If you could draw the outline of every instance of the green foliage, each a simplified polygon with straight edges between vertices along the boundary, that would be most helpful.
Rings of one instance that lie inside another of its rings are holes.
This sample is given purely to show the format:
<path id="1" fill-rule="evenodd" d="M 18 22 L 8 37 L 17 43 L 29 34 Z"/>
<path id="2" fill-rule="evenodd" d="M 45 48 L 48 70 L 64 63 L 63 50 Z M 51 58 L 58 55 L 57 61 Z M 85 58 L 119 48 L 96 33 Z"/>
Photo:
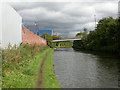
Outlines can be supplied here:
<path id="1" fill-rule="evenodd" d="M 96 29 L 96 30 L 90 32 L 87 36 L 87 38 L 82 34 L 84 33 L 79 33 L 75 36 L 80 35 L 81 35 L 85 37 L 84 39 L 83 37 L 81 41 L 74 41 L 74 43 L 73 48 L 77 49 L 92 50 L 107 51 L 109 52 L 120 53 L 120 36 L 119 38 L 120 34 L 120 18 L 118 19 L 114 19 L 111 17 L 107 17 L 109 18 L 104 18 L 99 21 L 97 26 Z"/>
<path id="2" fill-rule="evenodd" d="M 12 47 L 2 50 L 3 51 L 2 54 L 2 87 L 5 88 L 34 88 L 36 87 L 37 77 L 38 79 L 38 74 L 40 66 L 40 64 L 44 55 L 45 55 L 45 49 L 49 47 L 43 46 L 35 46 L 23 45 L 25 46 L 13 47 Z"/>
<path id="3" fill-rule="evenodd" d="M 76 50 L 81 50 L 85 49 L 85 44 L 83 40 L 79 40 L 81 41 L 74 41 L 73 44 L 73 48 Z"/>
<path id="4" fill-rule="evenodd" d="M 85 46 L 86 42 L 85 42 L 88 36 L 88 31 L 86 27 L 85 29 L 84 27 L 83 32 L 78 33 L 77 32 L 76 37 L 83 39 L 82 40 L 76 41 L 73 42 L 73 47 L 76 51 L 77 50 L 85 49 Z"/>
<path id="5" fill-rule="evenodd" d="M 54 38 L 50 35 L 46 33 L 47 34 L 42 34 L 44 35 L 40 36 L 47 40 L 47 45 L 50 46 L 51 46 L 51 42 L 53 39 Z"/>
<path id="6" fill-rule="evenodd" d="M 59 83 L 58 82 L 57 78 L 54 72 L 54 69 L 53 64 L 54 64 L 53 59 L 53 49 L 50 49 L 49 52 L 47 59 L 45 62 L 44 66 L 43 75 L 43 82 L 44 80 L 43 84 L 43 88 L 60 88 L 61 87 Z"/>
<path id="7" fill-rule="evenodd" d="M 54 72 L 53 63 L 53 49 L 48 49 L 48 47 L 44 46 L 32 46 L 26 45 L 18 47 L 11 47 L 9 44 L 9 48 L 5 49 L 2 54 L 3 58 L 2 67 L 3 68 L 2 73 L 2 87 L 5 88 L 36 88 L 37 86 L 37 82 L 39 77 L 38 77 L 41 64 L 43 59 L 47 52 L 48 54 L 47 59 L 44 64 L 43 74 L 43 78 L 42 80 L 44 84 L 43 83 L 44 88 L 48 88 L 46 87 L 53 88 L 60 88 L 60 86 L 58 82 L 57 78 Z M 47 49 L 48 50 L 44 50 L 46 49 Z"/>
<path id="8" fill-rule="evenodd" d="M 80 39 L 85 40 L 87 38 L 88 32 L 87 28 L 85 28 L 84 27 L 83 32 L 78 33 L 77 32 L 76 37 L 82 38 Z"/>
<path id="9" fill-rule="evenodd" d="M 71 48 L 73 46 L 73 42 L 67 41 L 63 41 L 59 42 L 52 42 L 52 47 L 55 48 Z"/>

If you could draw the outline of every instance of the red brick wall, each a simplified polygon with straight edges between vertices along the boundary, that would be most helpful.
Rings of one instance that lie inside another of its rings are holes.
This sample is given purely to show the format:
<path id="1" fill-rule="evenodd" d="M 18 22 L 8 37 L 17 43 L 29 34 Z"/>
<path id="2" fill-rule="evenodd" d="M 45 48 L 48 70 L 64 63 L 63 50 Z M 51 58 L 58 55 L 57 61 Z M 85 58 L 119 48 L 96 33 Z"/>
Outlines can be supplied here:
<path id="1" fill-rule="evenodd" d="M 22 30 L 23 28 L 22 33 L 22 43 L 25 44 L 29 44 L 42 45 L 47 45 L 46 40 L 42 38 L 37 35 L 36 35 L 25 27 L 26 26 L 22 26 Z"/>

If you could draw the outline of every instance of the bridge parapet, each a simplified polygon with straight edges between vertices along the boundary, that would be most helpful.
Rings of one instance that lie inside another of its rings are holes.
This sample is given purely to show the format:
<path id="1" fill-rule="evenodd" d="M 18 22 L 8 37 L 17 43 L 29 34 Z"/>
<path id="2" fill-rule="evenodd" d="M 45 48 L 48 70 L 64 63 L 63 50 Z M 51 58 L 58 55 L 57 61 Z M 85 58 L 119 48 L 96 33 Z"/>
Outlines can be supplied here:
<path id="1" fill-rule="evenodd" d="M 81 38 L 69 38 L 67 39 L 62 39 L 56 40 L 52 40 L 52 42 L 56 42 L 67 41 L 72 41 L 77 40 L 81 40 Z"/>

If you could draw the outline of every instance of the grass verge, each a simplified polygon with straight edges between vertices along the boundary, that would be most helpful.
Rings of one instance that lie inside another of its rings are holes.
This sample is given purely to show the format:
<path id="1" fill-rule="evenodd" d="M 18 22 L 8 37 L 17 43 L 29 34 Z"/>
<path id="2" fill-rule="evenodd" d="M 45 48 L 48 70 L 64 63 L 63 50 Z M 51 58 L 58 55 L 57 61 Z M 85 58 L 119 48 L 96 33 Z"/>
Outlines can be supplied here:
<path id="1" fill-rule="evenodd" d="M 42 81 L 43 85 L 42 83 L 44 89 L 45 88 L 61 88 L 61 87 L 56 76 L 54 72 L 54 68 L 53 64 L 54 66 L 53 59 L 53 54 L 54 50 L 52 49 L 50 49 L 48 54 L 47 59 L 44 64 L 43 75 L 43 83 Z"/>
<path id="2" fill-rule="evenodd" d="M 43 66 L 42 81 L 43 88 L 60 88 L 60 84 L 59 84 L 56 76 L 54 72 L 53 61 L 53 49 L 51 49 L 47 47 L 39 46 L 41 47 L 32 46 L 24 45 L 26 46 L 15 47 L 11 47 L 4 50 L 2 50 L 2 88 L 36 88 L 37 86 L 38 81 L 38 77 L 40 70 L 42 62 L 44 59 L 45 57 L 45 62 Z"/>
<path id="3" fill-rule="evenodd" d="M 45 49 L 45 47 L 36 47 L 27 46 L 23 47 L 15 48 L 3 50 L 3 54 L 2 57 L 3 55 L 2 67 L 3 71 L 2 69 L 2 88 L 36 88 L 37 81 L 38 77 L 39 70 L 41 62 L 44 56 L 49 49 Z"/>

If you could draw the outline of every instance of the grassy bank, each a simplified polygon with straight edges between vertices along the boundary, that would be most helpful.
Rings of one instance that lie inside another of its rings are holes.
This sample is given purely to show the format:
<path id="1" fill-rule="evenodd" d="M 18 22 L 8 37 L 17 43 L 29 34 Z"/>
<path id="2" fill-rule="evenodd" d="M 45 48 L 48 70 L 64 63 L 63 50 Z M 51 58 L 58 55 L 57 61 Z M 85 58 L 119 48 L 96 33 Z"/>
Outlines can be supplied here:
<path id="1" fill-rule="evenodd" d="M 47 47 L 42 46 L 38 47 L 25 45 L 26 46 L 22 46 L 15 48 L 17 47 L 11 47 L 7 49 L 3 50 L 2 57 L 2 88 L 37 88 L 39 76 L 39 73 L 41 68 L 41 64 L 45 57 L 45 59 L 46 59 L 44 64 L 43 71 L 42 75 L 43 75 L 42 79 L 43 87 L 46 88 L 55 88 L 55 87 L 59 88 L 60 86 L 55 75 L 53 67 L 53 49 L 51 49 Z M 46 55 L 47 53 L 47 57 Z"/>
<path id="2" fill-rule="evenodd" d="M 53 58 L 53 54 L 54 50 L 52 49 L 50 49 L 46 60 L 44 64 L 43 75 L 43 88 L 60 88 L 61 87 L 54 72 L 54 68 L 53 64 L 54 66 Z"/>
<path id="3" fill-rule="evenodd" d="M 36 88 L 37 81 L 38 77 L 39 70 L 42 59 L 43 58 L 45 54 L 48 50 L 46 47 L 41 47 L 27 46 L 21 47 L 21 46 L 17 48 L 15 48 L 9 49 L 9 48 L 5 50 L 3 50 L 3 55 L 2 53 L 3 58 L 2 67 L 3 71 L 2 69 L 2 87 L 5 88 Z"/>

